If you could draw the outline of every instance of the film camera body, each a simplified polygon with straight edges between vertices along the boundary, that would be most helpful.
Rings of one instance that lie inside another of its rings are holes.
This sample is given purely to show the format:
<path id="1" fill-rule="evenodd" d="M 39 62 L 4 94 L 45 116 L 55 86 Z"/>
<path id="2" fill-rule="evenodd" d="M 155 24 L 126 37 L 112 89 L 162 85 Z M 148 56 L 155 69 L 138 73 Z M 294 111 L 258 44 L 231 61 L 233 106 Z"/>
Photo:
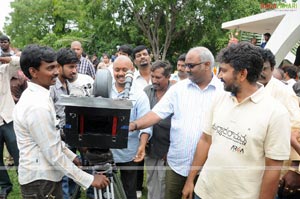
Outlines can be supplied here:
<path id="1" fill-rule="evenodd" d="M 108 69 L 101 69 L 96 73 L 96 77 L 93 88 L 94 90 L 94 96 L 71 96 L 62 97 L 58 104 L 65 106 L 65 111 L 66 121 L 64 129 L 65 139 L 66 143 L 73 147 L 83 147 L 103 149 L 117 148 L 115 149 L 127 148 L 130 113 L 132 106 L 132 102 L 127 99 L 111 99 L 110 96 L 112 78 Z M 127 88 L 125 85 L 125 91 L 129 93 L 132 80 L 132 76 L 130 73 L 126 80 Z M 85 95 L 89 92 L 83 92 Z"/>
<path id="2" fill-rule="evenodd" d="M 116 148 L 120 149 L 123 148 L 127 148 L 128 136 L 128 129 L 130 114 L 132 103 L 127 100 L 115 100 L 107 98 L 83 97 L 62 97 L 61 102 L 65 107 L 66 122 L 64 130 L 65 138 L 66 143 L 73 147 L 77 147 L 78 148 L 83 147 L 103 149 Z"/>
<path id="3" fill-rule="evenodd" d="M 112 84 L 112 78 L 109 69 L 101 69 L 97 71 L 95 81 L 93 87 L 93 92 L 94 96 L 89 96 L 90 92 L 86 90 L 90 86 L 84 86 L 78 89 L 76 93 L 82 93 L 82 95 L 76 96 L 69 95 L 71 96 L 62 97 L 58 103 L 61 105 L 65 106 L 65 126 L 64 128 L 65 142 L 73 147 L 79 148 L 83 147 L 88 149 L 85 156 L 89 160 L 89 164 L 92 165 L 92 171 L 94 174 L 98 172 L 104 173 L 108 177 L 110 178 L 110 185 L 105 189 L 99 190 L 94 187 L 94 195 L 96 199 L 116 199 L 125 199 L 126 197 L 121 181 L 117 175 L 115 166 L 113 165 L 112 156 L 110 150 L 111 148 L 118 149 L 127 148 L 130 114 L 132 103 L 129 99 L 129 93 L 133 77 L 133 73 L 130 71 L 125 77 L 125 82 L 124 99 L 111 99 L 110 95 Z M 76 193 L 80 188 L 77 184 Z"/>

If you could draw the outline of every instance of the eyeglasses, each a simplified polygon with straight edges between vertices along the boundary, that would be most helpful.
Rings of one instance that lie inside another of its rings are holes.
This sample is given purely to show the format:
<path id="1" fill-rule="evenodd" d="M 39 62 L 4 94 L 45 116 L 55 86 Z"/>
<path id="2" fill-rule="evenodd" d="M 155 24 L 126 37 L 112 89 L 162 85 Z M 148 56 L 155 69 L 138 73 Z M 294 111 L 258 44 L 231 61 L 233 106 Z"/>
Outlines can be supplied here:
<path id="1" fill-rule="evenodd" d="M 185 67 L 188 67 L 190 69 L 194 68 L 195 66 L 200 65 L 206 62 L 199 62 L 201 63 L 193 64 L 185 64 Z"/>

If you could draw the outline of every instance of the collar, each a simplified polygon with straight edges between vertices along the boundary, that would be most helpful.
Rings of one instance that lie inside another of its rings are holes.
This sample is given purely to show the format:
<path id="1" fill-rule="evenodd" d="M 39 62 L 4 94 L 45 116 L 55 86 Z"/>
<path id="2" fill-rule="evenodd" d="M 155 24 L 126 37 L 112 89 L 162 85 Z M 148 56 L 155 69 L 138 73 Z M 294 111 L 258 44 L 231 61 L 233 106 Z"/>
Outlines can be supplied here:
<path id="1" fill-rule="evenodd" d="M 46 95 L 50 97 L 50 90 L 47 89 L 37 84 L 32 82 L 28 82 L 28 89 L 34 92 L 39 92 L 43 94 L 41 95 Z"/>
<path id="2" fill-rule="evenodd" d="M 241 102 L 239 103 L 241 104 L 249 100 L 256 104 L 258 103 L 264 98 L 265 94 L 265 90 L 263 85 L 259 83 L 256 83 L 258 86 L 259 87 L 257 91 L 255 92 L 250 96 L 246 98 Z M 237 102 L 236 97 L 232 95 L 231 94 L 231 98 L 235 101 Z"/>
<path id="3" fill-rule="evenodd" d="M 59 78 L 57 76 L 57 79 L 55 85 L 54 85 L 56 89 L 60 89 L 61 88 L 65 89 L 63 86 L 63 85 Z M 68 89 L 70 85 L 69 81 L 67 80 L 66 79 L 67 89 Z"/>
<path id="4" fill-rule="evenodd" d="M 202 89 L 205 90 L 211 87 L 212 88 L 216 88 L 214 89 L 221 87 L 219 88 L 223 89 L 223 84 L 217 76 L 212 73 L 212 78 L 211 80 L 205 88 L 206 89 Z M 188 86 L 195 86 L 200 89 L 198 85 L 190 80 L 189 78 L 186 79 L 181 81 L 186 81 L 184 80 L 188 81 Z"/>

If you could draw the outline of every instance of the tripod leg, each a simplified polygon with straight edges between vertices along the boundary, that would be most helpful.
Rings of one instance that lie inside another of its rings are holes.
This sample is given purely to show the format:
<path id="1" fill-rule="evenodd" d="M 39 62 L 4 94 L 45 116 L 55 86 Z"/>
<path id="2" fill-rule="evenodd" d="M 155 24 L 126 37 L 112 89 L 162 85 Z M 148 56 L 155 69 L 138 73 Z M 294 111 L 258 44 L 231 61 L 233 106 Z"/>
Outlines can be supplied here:
<path id="1" fill-rule="evenodd" d="M 102 190 L 100 189 L 98 189 L 99 199 L 103 199 L 102 194 Z"/>
<path id="2" fill-rule="evenodd" d="M 114 182 L 115 188 L 115 192 L 118 199 L 125 199 L 127 198 L 125 192 L 123 188 L 122 182 L 121 181 L 117 175 L 118 174 L 113 173 L 113 177 L 115 180 L 114 179 L 115 184 Z"/>
<path id="3" fill-rule="evenodd" d="M 94 198 L 97 199 L 98 199 L 97 192 L 97 190 L 95 186 L 94 189 Z"/>
<path id="4" fill-rule="evenodd" d="M 112 197 L 110 198 L 115 199 L 114 188 L 114 186 L 113 177 L 110 177 L 110 182 L 111 180 L 110 185 L 110 186 Z"/>
<path id="5" fill-rule="evenodd" d="M 106 189 L 107 198 L 110 199 L 110 193 L 109 186 L 107 186 Z"/>

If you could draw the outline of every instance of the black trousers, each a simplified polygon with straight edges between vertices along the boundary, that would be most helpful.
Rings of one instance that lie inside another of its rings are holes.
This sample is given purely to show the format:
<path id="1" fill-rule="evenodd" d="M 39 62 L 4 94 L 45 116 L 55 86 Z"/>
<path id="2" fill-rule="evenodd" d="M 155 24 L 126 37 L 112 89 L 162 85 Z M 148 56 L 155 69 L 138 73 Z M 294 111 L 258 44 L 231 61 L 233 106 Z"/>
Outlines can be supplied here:
<path id="1" fill-rule="evenodd" d="M 137 199 L 136 193 L 137 175 L 137 169 L 138 163 L 132 161 L 130 162 L 123 163 L 119 163 L 115 164 L 118 166 L 121 176 L 121 179 L 125 193 L 127 197 L 127 199 Z"/>
<path id="2" fill-rule="evenodd" d="M 5 143 L 9 153 L 10 153 L 14 160 L 14 165 L 17 167 L 19 164 L 19 151 L 17 146 L 16 137 L 13 127 L 13 122 L 9 122 L 11 123 L 6 123 L 0 126 L 0 187 L 2 188 L 13 187 L 6 169 L 4 165 L 3 156 L 4 143 Z"/>
<path id="3" fill-rule="evenodd" d="M 51 198 L 59 199 L 63 199 L 62 188 L 61 180 L 60 182 L 56 182 L 45 180 L 37 180 L 35 181 L 34 181 L 25 185 L 21 185 L 21 190 L 22 198 L 25 199 L 53 199 Z"/>

